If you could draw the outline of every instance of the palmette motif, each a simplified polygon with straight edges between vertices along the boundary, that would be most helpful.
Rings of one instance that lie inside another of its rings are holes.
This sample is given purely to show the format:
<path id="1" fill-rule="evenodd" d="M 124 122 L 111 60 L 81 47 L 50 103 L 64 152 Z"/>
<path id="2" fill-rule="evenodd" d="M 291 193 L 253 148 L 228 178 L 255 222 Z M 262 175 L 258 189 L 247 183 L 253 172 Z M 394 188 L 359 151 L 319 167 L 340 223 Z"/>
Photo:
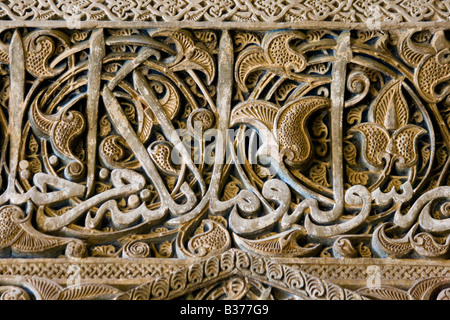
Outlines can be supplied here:
<path id="1" fill-rule="evenodd" d="M 102 28 L 89 30 L 15 28 L 0 31 L 0 117 L 1 135 L 0 256 L 5 259 L 48 258 L 72 261 L 98 258 L 130 260 L 165 258 L 177 261 L 175 269 L 141 278 L 140 284 L 126 289 L 110 284 L 89 283 L 89 276 L 80 283 L 65 285 L 60 281 L 31 276 L 22 284 L 0 271 L 0 299 L 192 299 L 366 299 L 448 299 L 448 274 L 444 272 L 424 282 L 413 278 L 410 290 L 387 285 L 374 287 L 361 284 L 356 292 L 295 267 L 295 259 L 329 257 L 340 259 L 387 258 L 446 259 L 450 251 L 450 154 L 450 67 L 448 30 L 426 31 L 360 31 L 284 30 L 270 31 Z M 208 20 L 234 12 L 236 8 L 210 6 L 201 13 Z M 260 6 L 260 16 L 277 15 L 282 8 Z M 126 10 L 119 14 L 125 20 Z"/>

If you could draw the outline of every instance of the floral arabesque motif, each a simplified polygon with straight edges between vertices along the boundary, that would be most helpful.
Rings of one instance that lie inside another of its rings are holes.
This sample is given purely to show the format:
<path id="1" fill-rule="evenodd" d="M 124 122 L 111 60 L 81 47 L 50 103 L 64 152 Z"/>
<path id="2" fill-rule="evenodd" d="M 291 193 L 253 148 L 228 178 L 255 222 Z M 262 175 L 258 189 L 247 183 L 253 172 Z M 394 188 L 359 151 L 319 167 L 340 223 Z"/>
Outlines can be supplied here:
<path id="1" fill-rule="evenodd" d="M 369 166 L 377 168 L 390 168 L 393 163 L 398 159 L 398 167 L 404 169 L 413 166 L 417 161 L 416 141 L 419 136 L 425 134 L 426 130 L 416 125 L 409 123 L 409 107 L 401 90 L 403 81 L 402 79 L 387 84 L 372 106 L 370 112 L 371 122 L 362 123 L 351 129 L 350 132 L 360 132 L 364 138 L 364 158 Z"/>

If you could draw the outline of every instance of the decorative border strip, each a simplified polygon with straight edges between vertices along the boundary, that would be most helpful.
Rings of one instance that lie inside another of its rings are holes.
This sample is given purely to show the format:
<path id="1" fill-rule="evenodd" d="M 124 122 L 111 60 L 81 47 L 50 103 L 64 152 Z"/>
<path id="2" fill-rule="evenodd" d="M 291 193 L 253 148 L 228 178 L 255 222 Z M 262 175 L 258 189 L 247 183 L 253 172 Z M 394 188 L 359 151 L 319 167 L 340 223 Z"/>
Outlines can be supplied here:
<path id="1" fill-rule="evenodd" d="M 431 277 L 450 277 L 450 261 L 446 260 L 421 260 L 399 259 L 367 259 L 363 258 L 355 259 L 314 258 L 310 259 L 304 259 L 293 265 L 294 268 L 303 271 L 321 279 L 325 279 L 336 284 L 346 286 L 364 286 L 370 274 L 375 271 L 378 273 L 380 282 L 384 285 L 388 285 L 409 287 L 416 282 Z"/>
<path id="2" fill-rule="evenodd" d="M 66 1 L 56 0 L 0 0 L 0 19 L 4 22 L 37 22 L 43 25 L 51 21 L 65 21 L 69 27 L 85 27 L 86 22 L 138 22 L 177 23 L 189 24 L 191 27 L 197 23 L 204 27 L 210 27 L 204 23 L 211 22 L 218 28 L 222 28 L 225 22 L 229 25 L 258 22 L 258 26 L 263 28 L 265 23 L 270 25 L 283 23 L 290 24 L 314 22 L 332 22 L 335 26 L 341 24 L 347 26 L 355 27 L 355 22 L 359 27 L 382 28 L 389 26 L 400 26 L 404 23 L 413 25 L 418 22 L 439 23 L 450 21 L 450 1 L 430 0 L 349 0 L 345 1 L 331 0 L 192 0 L 73 0 Z"/>
<path id="3" fill-rule="evenodd" d="M 64 285 L 71 276 L 79 276 L 83 282 L 127 285 L 140 284 L 170 273 L 185 270 L 202 260 L 182 259 L 134 259 L 112 258 L 95 258 L 73 259 L 61 258 L 63 259 L 0 259 L 0 276 L 17 277 L 39 277 L 48 279 Z M 410 287 L 416 282 L 431 277 L 450 277 L 450 261 L 394 259 L 368 259 L 364 258 L 352 259 L 320 258 L 297 258 L 287 260 L 283 259 L 268 259 L 271 263 L 288 266 L 294 269 L 308 274 L 319 279 L 325 279 L 329 282 L 344 286 L 365 286 L 372 268 L 378 268 L 379 280 L 384 285 L 392 285 Z M 235 249 L 230 249 L 229 254 L 237 254 L 242 251 Z"/>
<path id="4" fill-rule="evenodd" d="M 31 294 L 34 299 L 53 300 L 94 299 L 147 300 L 175 299 L 198 290 L 211 288 L 229 279 L 242 278 L 244 282 L 253 281 L 288 293 L 299 299 L 351 300 L 360 299 L 424 300 L 433 299 L 447 299 L 450 293 L 450 261 L 387 260 L 383 259 L 330 259 L 326 258 L 280 259 L 263 258 L 235 249 L 231 249 L 226 252 L 202 259 L 117 259 L 113 258 L 61 259 L 57 261 L 53 259 L 6 259 L 0 261 L 0 297 L 11 299 L 29 299 Z"/>
<path id="5" fill-rule="evenodd" d="M 112 283 L 139 284 L 143 281 L 148 281 L 156 277 L 181 269 L 195 262 L 188 260 L 172 259 L 168 260 L 160 259 L 138 259 L 104 258 L 63 259 L 0 259 L 0 276 L 17 277 L 37 277 L 49 279 L 57 283 L 65 284 L 70 277 L 79 277 L 81 281 L 107 283 Z"/>
<path id="6" fill-rule="evenodd" d="M 46 264 L 43 258 L 39 264 L 36 260 L 23 269 L 21 274 L 10 274 L 0 273 L 0 299 L 6 292 L 7 298 L 16 298 L 20 295 L 28 295 L 17 286 L 13 292 L 11 285 L 25 287 L 34 293 L 36 299 L 62 300 L 93 297 L 99 294 L 103 299 L 106 294 L 114 299 L 125 300 L 159 300 L 176 298 L 209 285 L 214 285 L 225 279 L 235 276 L 248 278 L 263 283 L 290 293 L 302 299 L 347 300 L 359 300 L 364 298 L 352 291 L 338 286 L 326 280 L 312 276 L 307 273 L 285 264 L 279 264 L 268 258 L 263 258 L 252 255 L 240 250 L 232 249 L 221 254 L 198 260 L 175 260 L 180 265 L 178 269 L 164 263 L 159 265 L 160 272 L 146 279 L 140 279 L 140 283 L 129 283 L 123 275 L 123 270 L 135 279 L 139 279 L 139 272 L 130 269 L 131 265 L 139 266 L 139 270 L 154 269 L 153 261 L 147 266 L 143 265 L 141 260 L 136 264 L 119 260 L 113 269 L 110 263 L 101 261 L 95 264 L 81 260 L 78 266 L 74 260 L 74 265 L 84 270 L 78 275 L 68 274 L 65 270 L 70 270 L 71 262 Z M 114 282 L 97 279 L 105 274 L 97 270 L 121 270 L 120 274 L 107 273 L 118 277 Z M 128 287 L 133 284 L 138 286 L 121 292 L 111 286 Z M 92 268 L 94 278 L 88 278 L 91 273 L 85 271 L 85 267 Z M 37 269 L 48 272 L 39 274 L 33 273 Z M 2 292 L 1 285 L 7 286 Z M 67 281 L 61 282 L 62 278 Z"/>

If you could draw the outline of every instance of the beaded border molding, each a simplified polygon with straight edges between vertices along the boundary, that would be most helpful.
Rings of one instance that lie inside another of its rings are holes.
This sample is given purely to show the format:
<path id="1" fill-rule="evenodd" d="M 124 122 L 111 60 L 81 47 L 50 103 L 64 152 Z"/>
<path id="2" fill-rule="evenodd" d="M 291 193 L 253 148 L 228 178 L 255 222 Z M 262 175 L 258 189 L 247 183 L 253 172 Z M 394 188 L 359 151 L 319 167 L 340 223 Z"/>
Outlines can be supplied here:
<path id="1" fill-rule="evenodd" d="M 313 299 L 332 300 L 376 299 L 411 300 L 450 299 L 450 174 L 450 1 L 426 0 L 255 0 L 0 0 L 0 282 L 0 299 L 72 300 L 77 299 Z M 249 152 L 258 135 L 264 142 L 254 155 Z M 206 143 L 211 135 L 216 139 L 211 153 Z M 231 141 L 227 135 L 231 127 L 235 129 Z M 187 141 L 191 149 L 179 147 Z"/>

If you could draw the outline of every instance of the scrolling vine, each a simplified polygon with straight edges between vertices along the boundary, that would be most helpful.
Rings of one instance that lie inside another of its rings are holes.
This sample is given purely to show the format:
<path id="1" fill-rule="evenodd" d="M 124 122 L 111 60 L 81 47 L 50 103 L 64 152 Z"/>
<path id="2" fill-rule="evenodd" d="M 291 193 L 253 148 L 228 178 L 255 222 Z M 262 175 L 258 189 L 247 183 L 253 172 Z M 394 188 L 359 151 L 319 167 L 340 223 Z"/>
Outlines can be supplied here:
<path id="1" fill-rule="evenodd" d="M 57 257 L 62 253 L 69 257 L 180 258 L 206 258 L 220 255 L 232 247 L 263 257 L 415 257 L 430 258 L 445 257 L 450 251 L 450 156 L 450 44 L 448 31 L 293 31 L 253 32 L 237 31 L 138 29 L 54 30 L 21 28 L 0 31 L 0 123 L 2 127 L 0 219 L 0 252 L 2 257 Z M 226 281 L 241 283 L 247 279 L 238 277 Z"/>

